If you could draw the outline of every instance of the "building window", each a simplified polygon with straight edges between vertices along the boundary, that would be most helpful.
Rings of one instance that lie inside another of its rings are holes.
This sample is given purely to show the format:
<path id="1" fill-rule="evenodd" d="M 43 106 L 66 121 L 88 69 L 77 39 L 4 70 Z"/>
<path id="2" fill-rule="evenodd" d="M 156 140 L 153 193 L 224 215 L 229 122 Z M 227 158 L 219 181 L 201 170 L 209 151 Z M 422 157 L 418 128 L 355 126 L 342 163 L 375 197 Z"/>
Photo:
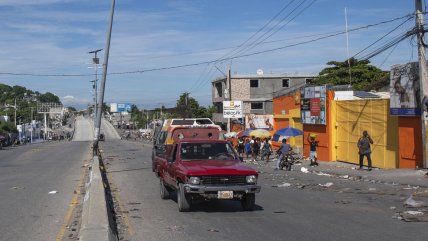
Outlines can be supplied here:
<path id="1" fill-rule="evenodd" d="M 263 107 L 263 102 L 252 102 L 251 105 L 251 109 L 254 110 L 261 110 L 265 109 Z"/>
<path id="2" fill-rule="evenodd" d="M 217 82 L 216 84 L 215 82 L 215 97 L 222 97 L 223 95 L 222 87 L 222 83 L 221 82 Z"/>
<path id="3" fill-rule="evenodd" d="M 251 79 L 250 82 L 250 87 L 253 88 L 258 88 L 259 86 L 259 80 L 257 79 Z"/>
<path id="4" fill-rule="evenodd" d="M 305 81 L 307 85 L 311 85 L 313 82 L 313 78 L 306 78 Z"/>
<path id="5" fill-rule="evenodd" d="M 290 86 L 290 79 L 282 79 L 282 87 L 285 88 L 289 88 Z"/>

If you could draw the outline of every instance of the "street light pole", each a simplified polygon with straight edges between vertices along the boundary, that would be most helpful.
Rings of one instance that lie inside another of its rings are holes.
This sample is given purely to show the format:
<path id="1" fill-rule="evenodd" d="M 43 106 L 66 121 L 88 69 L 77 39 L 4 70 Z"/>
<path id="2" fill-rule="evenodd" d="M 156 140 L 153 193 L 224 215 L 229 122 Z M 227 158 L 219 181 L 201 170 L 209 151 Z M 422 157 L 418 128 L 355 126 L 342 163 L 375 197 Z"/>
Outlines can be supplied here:
<path id="1" fill-rule="evenodd" d="M 14 118 L 15 128 L 17 125 L 16 119 L 17 115 L 17 107 L 16 102 L 16 98 L 15 96 L 14 109 Z"/>
<path id="2" fill-rule="evenodd" d="M 97 106 L 98 102 L 97 95 L 97 83 L 98 79 L 97 75 L 98 69 L 99 59 L 96 54 L 104 49 L 98 49 L 93 51 L 87 52 L 90 54 L 94 54 L 94 57 L 92 63 L 94 64 L 95 72 L 94 89 L 94 123 L 96 122 L 98 113 L 97 112 Z"/>
<path id="3" fill-rule="evenodd" d="M 95 152 L 98 148 L 98 143 L 100 130 L 101 122 L 102 108 L 104 101 L 104 97 L 106 78 L 107 74 L 108 64 L 110 45 L 111 36 L 113 21 L 114 12 L 115 4 L 115 0 L 112 0 L 111 15 L 110 13 L 109 29 L 107 34 L 105 51 L 103 67 L 103 76 L 102 76 L 100 93 L 99 104 L 97 110 L 98 116 L 97 114 L 97 119 L 95 127 L 95 141 L 94 146 Z"/>

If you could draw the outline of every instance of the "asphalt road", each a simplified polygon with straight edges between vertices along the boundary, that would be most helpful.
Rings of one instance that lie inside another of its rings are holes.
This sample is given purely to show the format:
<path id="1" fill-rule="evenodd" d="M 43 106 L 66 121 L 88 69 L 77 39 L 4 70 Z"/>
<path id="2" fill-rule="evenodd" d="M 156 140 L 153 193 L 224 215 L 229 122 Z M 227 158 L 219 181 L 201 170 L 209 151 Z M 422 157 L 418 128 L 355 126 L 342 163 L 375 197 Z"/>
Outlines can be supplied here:
<path id="1" fill-rule="evenodd" d="M 402 207 L 404 201 L 415 189 L 361 180 L 358 181 L 304 173 L 300 171 L 300 166 L 296 166 L 292 172 L 273 171 L 274 163 L 251 165 L 260 171 L 259 183 L 262 187 L 261 193 L 256 195 L 256 210 L 251 212 L 243 212 L 239 202 L 229 201 L 211 201 L 196 205 L 193 211 L 188 213 L 179 213 L 176 200 L 161 200 L 159 194 L 159 181 L 151 170 L 151 145 L 122 140 L 111 141 L 107 140 L 101 147 L 115 205 L 120 239 L 127 240 L 251 240 L 359 240 L 427 240 L 428 230 L 423 222 L 404 222 L 394 217 Z M 329 182 L 334 184 L 329 187 L 321 187 Z"/>
<path id="2" fill-rule="evenodd" d="M 8 147 L 0 151 L 0 195 L 1 199 L 0 206 L 0 240 L 29 240 L 33 241 L 60 240 L 66 237 L 67 241 L 77 238 L 77 216 L 76 209 L 80 201 L 80 187 L 84 185 L 85 171 L 84 164 L 90 157 L 90 142 L 84 141 L 56 141 L 13 147 Z M 79 119 L 76 123 L 77 128 L 87 125 L 86 121 Z M 83 134 L 79 137 L 85 139 Z"/>

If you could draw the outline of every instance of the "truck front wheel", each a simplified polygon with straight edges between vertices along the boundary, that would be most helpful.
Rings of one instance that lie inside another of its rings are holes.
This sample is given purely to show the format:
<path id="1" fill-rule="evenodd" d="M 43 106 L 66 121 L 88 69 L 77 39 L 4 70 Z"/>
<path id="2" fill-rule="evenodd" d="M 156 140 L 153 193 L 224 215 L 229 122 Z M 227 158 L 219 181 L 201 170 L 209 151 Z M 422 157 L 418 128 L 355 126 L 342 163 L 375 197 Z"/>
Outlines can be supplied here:
<path id="1" fill-rule="evenodd" d="M 255 194 L 253 193 L 246 193 L 241 201 L 242 206 L 245 211 L 253 211 L 255 206 Z"/>
<path id="2" fill-rule="evenodd" d="M 184 186 L 183 183 L 180 183 L 177 190 L 177 198 L 178 208 L 180 212 L 188 212 L 190 209 L 190 199 L 188 194 L 185 194 L 184 190 Z"/>
<path id="3" fill-rule="evenodd" d="M 160 179 L 160 195 L 161 199 L 165 199 L 164 200 L 169 198 L 170 194 L 169 195 L 169 190 L 167 188 L 164 184 L 161 178 Z"/>

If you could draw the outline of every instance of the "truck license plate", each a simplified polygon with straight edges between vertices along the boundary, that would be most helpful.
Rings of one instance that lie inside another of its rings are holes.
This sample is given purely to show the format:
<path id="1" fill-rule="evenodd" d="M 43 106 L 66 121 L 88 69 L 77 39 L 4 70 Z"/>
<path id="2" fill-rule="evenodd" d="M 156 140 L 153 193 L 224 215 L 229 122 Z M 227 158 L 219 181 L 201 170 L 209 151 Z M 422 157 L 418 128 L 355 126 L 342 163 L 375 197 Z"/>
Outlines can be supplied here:
<path id="1" fill-rule="evenodd" d="M 218 191 L 218 199 L 233 199 L 233 191 Z"/>

